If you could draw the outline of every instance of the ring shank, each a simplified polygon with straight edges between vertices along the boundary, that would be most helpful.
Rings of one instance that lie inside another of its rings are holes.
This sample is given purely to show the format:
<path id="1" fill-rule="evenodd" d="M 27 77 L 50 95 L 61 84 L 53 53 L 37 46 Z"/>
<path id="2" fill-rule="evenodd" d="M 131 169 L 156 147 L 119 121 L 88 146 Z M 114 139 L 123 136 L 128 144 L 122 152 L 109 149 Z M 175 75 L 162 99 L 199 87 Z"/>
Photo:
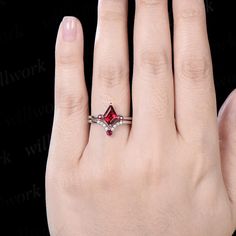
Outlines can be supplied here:
<path id="1" fill-rule="evenodd" d="M 98 123 L 96 122 L 100 119 L 98 117 L 94 116 L 89 116 L 88 118 L 88 122 L 91 123 Z M 132 117 L 123 117 L 122 122 L 124 124 L 132 124 Z"/>

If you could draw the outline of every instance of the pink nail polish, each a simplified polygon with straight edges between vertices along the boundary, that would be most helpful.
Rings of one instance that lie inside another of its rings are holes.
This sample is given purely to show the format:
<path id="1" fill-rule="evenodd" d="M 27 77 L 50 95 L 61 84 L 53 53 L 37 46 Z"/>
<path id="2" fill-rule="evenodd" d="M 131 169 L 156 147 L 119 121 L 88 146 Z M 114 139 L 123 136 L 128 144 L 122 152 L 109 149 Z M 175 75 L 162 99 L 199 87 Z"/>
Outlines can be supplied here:
<path id="1" fill-rule="evenodd" d="M 218 113 L 218 117 L 220 117 L 221 116 L 228 105 L 228 104 L 232 102 L 234 96 L 236 96 L 236 88 L 235 90 L 231 92 L 231 93 L 227 98 L 221 107 Z"/>
<path id="2" fill-rule="evenodd" d="M 64 41 L 70 42 L 75 40 L 76 39 L 77 29 L 77 19 L 74 17 L 64 17 L 63 21 L 62 22 L 62 36 Z"/>

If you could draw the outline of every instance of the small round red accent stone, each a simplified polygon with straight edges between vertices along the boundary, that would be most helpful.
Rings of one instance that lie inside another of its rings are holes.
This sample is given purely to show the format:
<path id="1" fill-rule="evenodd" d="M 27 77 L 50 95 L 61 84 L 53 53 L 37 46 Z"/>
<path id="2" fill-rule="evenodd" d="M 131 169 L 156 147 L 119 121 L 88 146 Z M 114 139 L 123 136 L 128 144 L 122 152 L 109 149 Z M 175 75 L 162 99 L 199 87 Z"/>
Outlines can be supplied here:
<path id="1" fill-rule="evenodd" d="M 112 132 L 113 133 L 111 130 L 107 130 L 106 133 L 108 136 L 112 136 Z"/>

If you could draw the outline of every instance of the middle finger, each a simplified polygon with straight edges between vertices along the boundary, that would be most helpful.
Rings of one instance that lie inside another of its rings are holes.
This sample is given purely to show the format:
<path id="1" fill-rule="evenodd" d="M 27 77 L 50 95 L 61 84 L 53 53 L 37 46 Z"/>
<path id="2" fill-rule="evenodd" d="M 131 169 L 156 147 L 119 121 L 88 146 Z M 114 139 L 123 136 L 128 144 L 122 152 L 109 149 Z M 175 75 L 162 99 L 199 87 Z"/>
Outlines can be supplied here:
<path id="1" fill-rule="evenodd" d="M 132 130 L 136 133 L 135 137 L 149 137 L 151 133 L 160 134 L 159 137 L 163 138 L 165 134 L 169 136 L 170 132 L 175 131 L 174 112 L 174 101 L 173 78 L 172 65 L 171 44 L 168 11 L 168 4 L 167 0 L 136 0 L 136 13 L 134 31 L 134 67 L 133 90 L 133 114 L 134 114 Z"/>

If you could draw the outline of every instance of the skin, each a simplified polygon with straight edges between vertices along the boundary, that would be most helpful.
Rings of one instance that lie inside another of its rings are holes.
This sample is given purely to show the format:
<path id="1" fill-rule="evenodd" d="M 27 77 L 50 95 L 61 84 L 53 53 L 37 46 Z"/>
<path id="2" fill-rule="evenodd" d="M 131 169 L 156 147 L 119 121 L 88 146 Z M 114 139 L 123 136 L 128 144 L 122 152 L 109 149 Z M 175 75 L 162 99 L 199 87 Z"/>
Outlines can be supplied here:
<path id="1" fill-rule="evenodd" d="M 115 130 L 112 137 L 108 137 L 99 125 L 88 125 L 88 97 L 84 77 L 83 50 L 83 34 L 80 22 L 72 17 L 65 17 L 60 27 L 57 38 L 56 51 L 55 109 L 53 129 L 46 173 L 46 198 L 49 229 L 52 236 L 131 236 L 135 235 L 160 236 L 231 236 L 236 226 L 236 89 L 228 98 L 217 117 L 216 103 L 211 58 L 207 34 L 204 4 L 204 0 L 173 0 L 174 26 L 174 52 L 172 56 L 167 6 L 167 0 L 136 0 L 136 10 L 134 30 L 134 65 L 132 90 L 133 124 L 121 126 Z M 100 0 L 98 8 L 98 26 L 95 44 L 92 97 L 91 102 L 92 114 L 97 115 L 104 112 L 111 101 L 119 115 L 129 116 L 131 98 L 129 80 L 129 65 L 127 35 L 127 0 Z M 172 68 L 172 58 L 174 54 L 174 69 L 174 74 Z"/>

